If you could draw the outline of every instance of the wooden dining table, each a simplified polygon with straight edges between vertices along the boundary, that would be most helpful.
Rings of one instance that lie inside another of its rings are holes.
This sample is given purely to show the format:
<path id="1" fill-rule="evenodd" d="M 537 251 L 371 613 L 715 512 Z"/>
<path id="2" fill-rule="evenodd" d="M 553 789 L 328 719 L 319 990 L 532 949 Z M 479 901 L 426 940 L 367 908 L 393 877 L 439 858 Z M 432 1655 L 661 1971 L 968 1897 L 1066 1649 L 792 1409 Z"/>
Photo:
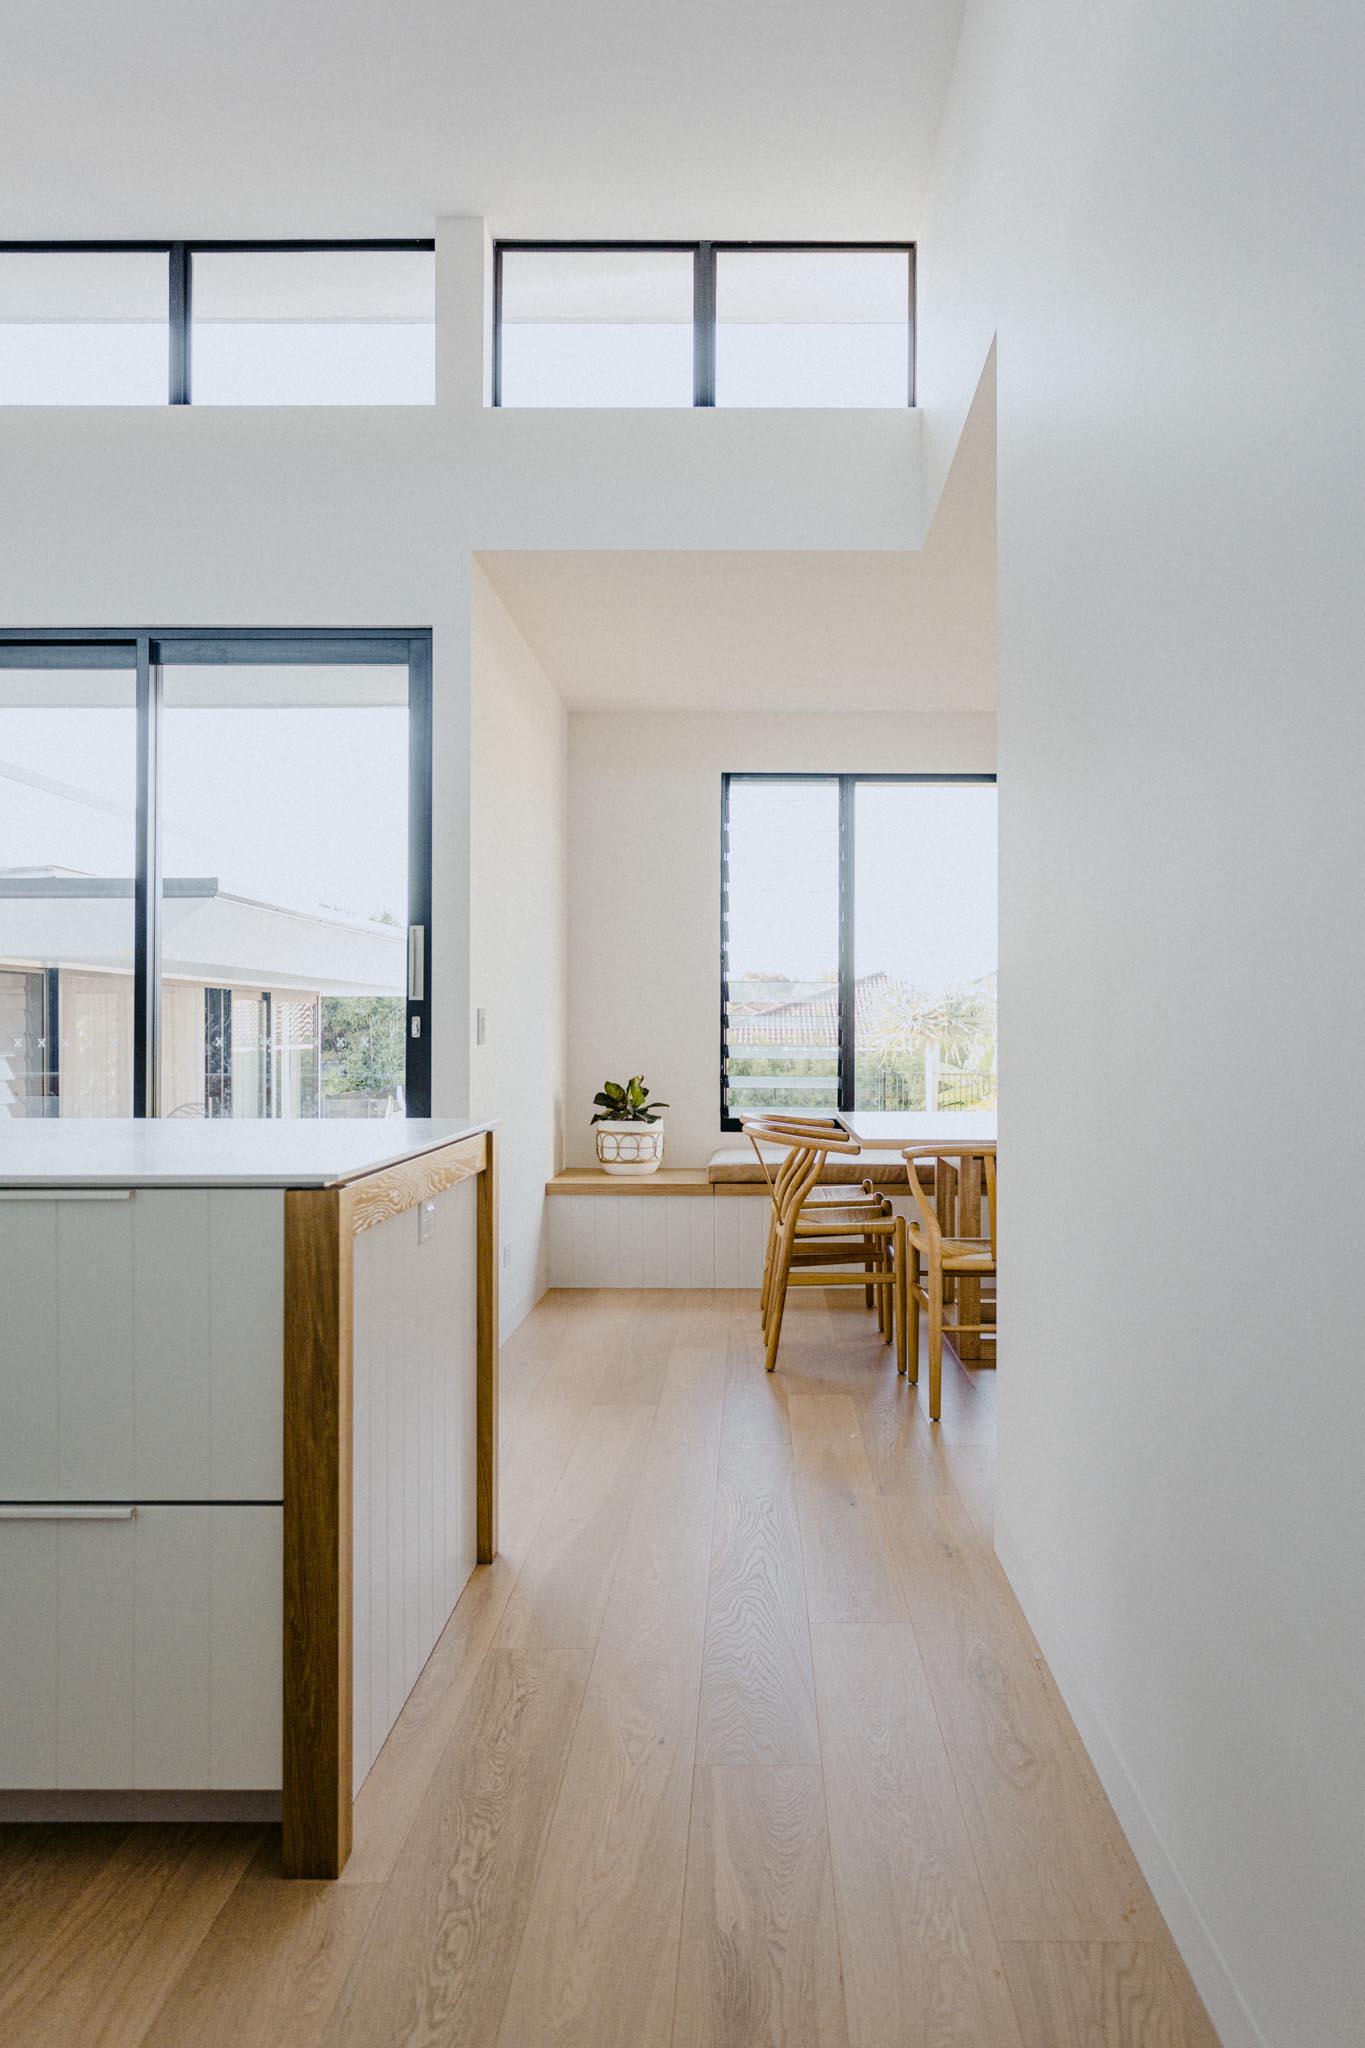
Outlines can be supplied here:
<path id="1" fill-rule="evenodd" d="M 916 1146 L 957 1161 L 957 1234 L 974 1237 L 981 1233 L 982 1173 L 979 1155 L 973 1155 L 972 1146 L 996 1141 L 998 1120 L 994 1110 L 962 1111 L 856 1111 L 836 1113 L 839 1124 L 863 1150 L 900 1151 Z M 995 1364 L 995 1342 L 976 1334 L 955 1334 L 950 1320 L 944 1327 L 963 1363 L 983 1366 Z M 958 1320 L 964 1323 L 981 1323 L 981 1280 L 959 1275 L 954 1282 Z M 941 1220 L 948 1213 L 940 1207 Z"/>

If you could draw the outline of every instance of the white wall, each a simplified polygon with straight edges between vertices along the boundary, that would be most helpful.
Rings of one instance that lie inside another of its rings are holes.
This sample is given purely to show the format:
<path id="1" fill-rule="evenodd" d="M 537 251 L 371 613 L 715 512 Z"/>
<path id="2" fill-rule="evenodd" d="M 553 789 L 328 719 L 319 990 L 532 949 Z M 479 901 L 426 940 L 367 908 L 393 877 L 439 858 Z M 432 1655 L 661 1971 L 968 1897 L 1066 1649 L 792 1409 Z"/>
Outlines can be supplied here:
<path id="1" fill-rule="evenodd" d="M 723 771 L 753 770 L 989 771 L 995 764 L 993 719 L 982 715 L 925 714 L 894 720 L 871 714 L 584 713 L 570 716 L 569 1062 L 566 1125 L 567 1164 L 592 1162 L 591 1101 L 605 1078 L 623 1079 L 643 1068 L 652 1091 L 668 1101 L 666 1159 L 673 1166 L 702 1165 L 717 1146 L 736 1141 L 721 1131 L 719 1105 L 720 790 Z"/>
<path id="2" fill-rule="evenodd" d="M 1365 1012 L 1361 531 L 1365 504 L 1360 395 L 1362 130 L 1358 103 L 1365 21 L 1347 4 L 1189 7 L 1186 0 L 1043 0 L 1028 9 L 993 1 L 970 8 L 933 227 L 922 248 L 921 368 L 928 446 L 947 447 L 998 328 L 1003 1139 L 1009 1162 L 1002 1286 L 1010 1317 L 1001 1400 L 998 1544 L 1229 2048 L 1359 2048 L 1365 1886 L 1365 1641 L 1361 1538 L 1365 1379 L 1359 1367 Z"/>
<path id="3" fill-rule="evenodd" d="M 502 1326 L 508 1332 L 527 1313 L 549 1282 L 544 1183 L 561 1165 L 565 1084 L 566 760 L 567 721 L 564 707 L 481 568 L 475 565 L 473 586 L 470 1028 L 471 1098 L 499 1122 L 501 1239 L 511 1254 L 500 1275 Z M 485 1010 L 486 1043 L 477 1045 L 473 1012 Z"/>

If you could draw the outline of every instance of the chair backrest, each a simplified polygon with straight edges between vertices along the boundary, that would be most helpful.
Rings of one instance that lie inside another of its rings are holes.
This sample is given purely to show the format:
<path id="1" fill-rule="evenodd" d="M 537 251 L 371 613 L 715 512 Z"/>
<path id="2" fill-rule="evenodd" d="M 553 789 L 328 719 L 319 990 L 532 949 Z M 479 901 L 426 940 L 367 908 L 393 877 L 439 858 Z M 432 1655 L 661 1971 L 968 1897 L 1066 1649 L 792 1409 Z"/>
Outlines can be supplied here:
<path id="1" fill-rule="evenodd" d="M 827 1128 L 819 1132 L 790 1130 L 773 1123 L 746 1123 L 746 1131 L 762 1159 L 761 1146 L 767 1144 L 782 1149 L 786 1155 L 773 1174 L 768 1175 L 776 1227 L 792 1226 L 811 1190 L 818 1182 L 830 1152 L 856 1156 L 860 1149 L 855 1142 L 835 1138 Z"/>
<path id="2" fill-rule="evenodd" d="M 968 1159 L 979 1159 L 983 1166 L 985 1199 L 988 1207 L 990 1252 L 993 1260 L 997 1254 L 996 1148 L 995 1141 L 980 1141 L 957 1147 L 941 1143 L 925 1143 L 906 1147 L 903 1153 L 910 1190 L 922 1224 L 931 1241 L 937 1241 L 943 1233 L 936 1202 L 925 1189 L 918 1170 L 928 1159 L 935 1162 L 935 1194 L 944 1185 L 938 1170 L 938 1162 L 952 1163 L 958 1170 L 959 1185 L 962 1165 Z M 951 1224 L 948 1235 L 958 1234 Z"/>
<path id="3" fill-rule="evenodd" d="M 763 1112 L 748 1112 L 741 1115 L 741 1124 L 752 1145 L 771 1195 L 775 1188 L 775 1176 L 754 1129 L 761 1126 L 772 1132 L 784 1132 L 798 1137 L 828 1135 L 841 1140 L 847 1135 L 835 1117 L 806 1117 L 782 1109 Z M 789 1159 L 783 1162 L 784 1167 L 790 1167 Z"/>

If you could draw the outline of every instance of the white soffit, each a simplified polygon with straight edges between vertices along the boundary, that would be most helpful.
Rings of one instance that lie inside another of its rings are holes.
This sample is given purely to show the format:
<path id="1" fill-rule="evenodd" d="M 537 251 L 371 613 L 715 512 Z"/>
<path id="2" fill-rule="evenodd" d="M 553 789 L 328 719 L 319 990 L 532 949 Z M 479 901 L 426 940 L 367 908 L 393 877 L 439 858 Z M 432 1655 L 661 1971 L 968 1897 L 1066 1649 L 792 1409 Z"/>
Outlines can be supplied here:
<path id="1" fill-rule="evenodd" d="M 917 232 L 960 23 L 963 0 L 792 0 L 780 9 L 744 1 L 504 0 L 433 7 L 428 0 L 335 0 L 326 10 L 294 0 L 240 0 L 230 8 L 187 8 L 178 0 L 135 0 L 102 9 L 74 0 L 10 9 L 5 31 L 5 120 L 0 126 L 0 237 L 423 235 L 442 213 L 482 213 L 499 235 L 898 239 Z"/>
<path id="2" fill-rule="evenodd" d="M 920 552 L 483 552 L 478 560 L 549 678 L 572 709 L 838 711 L 994 713 L 995 705 L 995 390 L 992 364 L 983 377 L 925 548 Z"/>

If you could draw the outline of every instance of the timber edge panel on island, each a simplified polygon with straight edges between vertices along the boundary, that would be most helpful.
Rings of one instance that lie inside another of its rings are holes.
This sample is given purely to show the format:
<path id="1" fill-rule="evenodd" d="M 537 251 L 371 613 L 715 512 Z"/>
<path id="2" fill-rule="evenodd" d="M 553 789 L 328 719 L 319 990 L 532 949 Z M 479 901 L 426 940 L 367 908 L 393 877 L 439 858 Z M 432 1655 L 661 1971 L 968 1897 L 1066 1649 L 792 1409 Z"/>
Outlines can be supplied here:
<path id="1" fill-rule="evenodd" d="M 283 1734 L 282 1869 L 287 1878 L 336 1878 L 351 1854 L 353 1796 L 352 1669 L 354 1466 L 353 1248 L 356 1236 L 468 1179 L 476 1178 L 476 1563 L 492 1563 L 498 1542 L 496 1473 L 498 1358 L 496 1136 L 489 1130 L 337 1186 L 289 1190 L 285 1199 Z"/>

